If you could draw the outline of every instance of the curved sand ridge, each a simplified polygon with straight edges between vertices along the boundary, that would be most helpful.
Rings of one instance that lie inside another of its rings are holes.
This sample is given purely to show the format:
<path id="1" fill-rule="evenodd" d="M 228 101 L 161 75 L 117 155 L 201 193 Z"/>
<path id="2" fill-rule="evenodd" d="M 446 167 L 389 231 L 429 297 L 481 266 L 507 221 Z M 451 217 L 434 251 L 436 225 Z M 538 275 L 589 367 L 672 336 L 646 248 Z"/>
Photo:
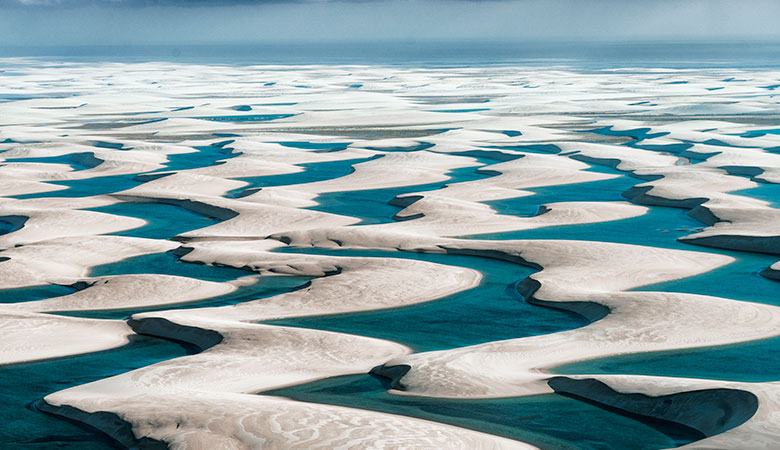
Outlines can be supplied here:
<path id="1" fill-rule="evenodd" d="M 533 194 L 523 189 L 597 181 L 615 178 L 619 176 L 602 173 L 586 171 L 588 165 L 563 156 L 526 153 L 519 151 L 503 150 L 498 153 L 512 159 L 511 160 L 488 165 L 479 168 L 476 172 L 493 175 L 482 179 L 448 184 L 443 188 L 435 191 L 435 195 L 466 201 L 480 202 L 526 196 Z M 418 194 L 407 194 L 399 197 L 409 196 Z"/>
<path id="2" fill-rule="evenodd" d="M 10 247 L 16 245 L 67 237 L 86 236 L 119 232 L 143 226 L 146 222 L 140 219 L 92 211 L 85 211 L 81 209 L 104 206 L 116 203 L 112 198 L 93 198 L 68 200 L 58 199 L 0 200 L 0 211 L 4 214 L 0 218 L 11 216 L 19 223 L 19 229 L 11 233 L 0 236 L 0 247 Z M 84 227 L 85 223 L 91 224 L 88 228 Z"/>
<path id="3" fill-rule="evenodd" d="M 8 364 L 33 361 L 99 351 L 122 346 L 128 343 L 128 336 L 134 332 L 122 321 L 84 319 L 13 311 L 0 307 L 0 337 L 0 364 Z"/>
<path id="4" fill-rule="evenodd" d="M 144 307 L 156 307 L 178 303 L 187 303 L 233 292 L 237 288 L 233 284 L 211 282 L 185 277 L 155 274 L 128 274 L 84 279 L 72 284 L 81 290 L 69 295 L 42 300 L 12 304 L 5 307 L 10 309 L 41 312 L 62 311 L 133 309 Z"/>
<path id="5" fill-rule="evenodd" d="M 379 158 L 353 165 L 353 172 L 343 177 L 317 182 L 285 186 L 281 188 L 285 196 L 289 196 L 292 191 L 308 194 L 308 201 L 298 202 L 289 206 L 303 207 L 317 205 L 313 201 L 316 196 L 324 193 L 401 187 L 445 181 L 450 178 L 445 174 L 454 169 L 481 165 L 472 158 L 440 154 L 427 151 L 386 153 Z M 244 198 L 247 201 L 264 202 L 267 196 L 274 198 L 276 188 L 270 187 Z M 302 194 L 294 197 L 301 198 Z"/>
<path id="6" fill-rule="evenodd" d="M 16 172 L 28 171 L 27 179 L 31 177 L 43 181 L 85 180 L 89 178 L 132 174 L 152 171 L 163 168 L 168 156 L 196 152 L 195 149 L 177 145 L 150 145 L 144 142 L 124 140 L 116 145 L 129 147 L 123 151 L 90 145 L 90 142 L 104 142 L 97 135 L 93 140 L 83 141 L 90 136 L 83 136 L 78 138 L 56 138 L 56 145 L 19 145 L 1 154 L 0 159 L 7 161 Z M 69 160 L 84 166 L 83 170 L 75 170 L 63 164 L 46 164 L 14 163 L 14 158 L 47 158 L 61 156 L 69 156 Z M 4 172 L 14 172 L 7 166 L 3 166 Z"/>
<path id="7" fill-rule="evenodd" d="M 127 258 L 147 254 L 164 252 L 176 248 L 178 244 L 166 241 L 116 236 L 78 236 L 74 237 L 64 237 L 53 240 L 35 242 L 30 244 L 6 249 L 1 254 L 6 259 L 0 262 L 0 288 L 8 289 L 46 284 L 72 284 L 86 277 L 91 267 L 114 262 Z"/>
<path id="8" fill-rule="evenodd" d="M 387 341 L 314 330 L 268 326 L 250 323 L 263 319 L 373 309 L 425 301 L 472 287 L 481 277 L 471 270 L 415 261 L 410 264 L 385 259 L 322 257 L 267 253 L 279 243 L 262 240 L 256 244 L 214 242 L 198 244 L 184 257 L 192 261 L 212 262 L 243 267 L 257 272 L 292 273 L 326 277 L 321 282 L 316 278 L 308 288 L 234 306 L 136 314 L 130 323 L 137 332 L 186 340 L 206 349 L 202 353 L 156 364 L 131 372 L 47 396 L 45 409 L 93 424 L 131 447 L 140 438 L 163 442 L 171 448 L 198 448 L 218 442 L 227 448 L 247 448 L 255 441 L 271 448 L 310 448 L 314 446 L 340 446 L 366 448 L 379 438 L 386 445 L 414 448 L 534 448 L 525 444 L 426 421 L 339 407 L 310 404 L 263 396 L 241 395 L 337 375 L 363 373 L 386 360 L 409 352 L 407 348 Z M 132 427 L 132 435 L 110 426 L 105 411 L 111 411 Z M 148 404 L 162 405 L 149 410 Z"/>
<path id="9" fill-rule="evenodd" d="M 449 266 L 421 261 L 380 258 L 356 258 L 278 253 L 268 252 L 282 245 L 276 241 L 267 240 L 250 242 L 207 242 L 190 244 L 193 251 L 182 257 L 184 261 L 224 265 L 251 270 L 261 274 L 281 274 L 317 277 L 306 288 L 269 298 L 228 307 L 212 308 L 221 317 L 244 321 L 253 321 L 370 310 L 402 306 L 435 299 L 474 287 L 480 282 L 481 274 L 471 269 Z M 197 315 L 203 314 L 209 309 L 197 309 L 192 312 Z"/>
<path id="10" fill-rule="evenodd" d="M 730 147 L 725 145 L 693 144 L 691 148 L 681 151 L 681 155 L 706 158 L 700 163 L 677 166 L 669 163 L 677 157 L 650 150 L 582 143 L 560 143 L 560 149 L 575 151 L 570 156 L 579 160 L 614 165 L 621 170 L 631 171 L 635 176 L 651 180 L 634 186 L 622 195 L 637 203 L 690 209 L 689 215 L 709 226 L 704 231 L 679 239 L 684 242 L 720 248 L 780 254 L 778 220 L 778 211 L 767 202 L 744 195 L 736 195 L 729 192 L 758 187 L 757 183 L 741 176 L 748 175 L 764 181 L 773 182 L 773 174 L 780 161 L 776 155 L 759 148 Z M 647 127 L 648 133 L 657 132 L 666 133 L 663 137 L 647 139 L 641 142 L 651 148 L 658 139 L 666 144 L 683 143 L 685 138 L 694 140 L 689 128 L 670 127 Z M 734 144 L 755 145 L 754 139 L 729 137 L 725 140 Z M 695 128 L 721 126 L 725 124 L 705 122 L 688 124 Z M 642 124 L 623 124 L 625 130 L 637 129 Z M 780 144 L 777 139 L 770 139 L 765 145 Z M 773 269 L 769 268 L 761 274 L 772 276 Z M 615 126 L 612 131 L 620 131 Z"/>
<path id="11" fill-rule="evenodd" d="M 179 172 L 147 182 L 133 189 L 113 194 L 117 198 L 126 201 L 166 203 L 183 207 L 204 215 L 216 217 L 224 221 L 207 227 L 181 234 L 177 239 L 184 240 L 226 238 L 262 239 L 273 233 L 290 229 L 309 229 L 324 226 L 338 226 L 356 223 L 358 219 L 315 211 L 286 206 L 247 201 L 243 199 L 233 199 L 221 197 L 228 190 L 244 186 L 244 182 Z"/>
<path id="12" fill-rule="evenodd" d="M 744 137 L 761 127 L 718 120 L 679 120 L 710 114 L 742 120 L 777 110 L 765 87 L 778 79 L 772 72 L 634 70 L 624 73 L 516 68 L 432 69 L 301 67 L 180 66 L 154 64 L 29 66 L 17 77 L 3 77 L 9 87 L 34 95 L 69 95 L 58 99 L 33 99 L 0 103 L 0 151 L 23 157 L 76 155 L 85 170 L 43 162 L 11 163 L 0 168 L 14 183 L 0 182 L 3 195 L 59 189 L 46 181 L 83 179 L 112 174 L 139 174 L 140 186 L 115 195 L 59 204 L 36 201 L 3 202 L 26 226 L 5 236 L 9 247 L 0 254 L 0 272 L 7 287 L 57 283 L 97 283 L 68 296 L 20 305 L 5 314 L 87 329 L 107 328 L 93 342 L 120 342 L 129 331 L 125 324 L 20 312 L 17 308 L 41 310 L 112 308 L 125 303 L 145 307 L 232 290 L 232 285 L 163 276 L 88 277 L 88 267 L 137 254 L 167 251 L 175 243 L 107 237 L 67 237 L 81 231 L 67 221 L 99 219 L 104 231 L 131 225 L 132 219 L 81 214 L 87 202 L 169 202 L 225 221 L 178 237 L 192 249 L 183 260 L 250 269 L 264 275 L 296 274 L 317 277 L 304 289 L 235 306 L 136 314 L 131 322 L 136 331 L 195 342 L 205 351 L 48 396 L 49 408 L 105 430 L 127 445 L 246 448 L 376 447 L 429 448 L 528 448 L 521 443 L 414 419 L 247 394 L 258 390 L 347 373 L 363 373 L 380 363 L 413 394 L 478 397 L 548 392 L 545 369 L 564 362 L 618 353 L 714 345 L 774 336 L 778 327 L 775 307 L 689 294 L 626 291 L 635 287 L 707 271 L 730 261 L 725 257 L 617 244 L 567 241 L 463 241 L 444 237 L 636 217 L 648 209 L 620 202 L 560 202 L 546 205 L 536 217 L 504 217 L 480 202 L 528 195 L 523 189 L 605 179 L 614 176 L 586 171 L 581 161 L 615 166 L 651 180 L 632 193 L 640 203 L 673 202 L 688 208 L 701 204 L 693 214 L 719 233 L 729 225 L 741 234 L 765 229 L 775 218 L 766 204 L 728 193 L 754 184 L 720 171 L 770 180 L 775 162 L 764 149 L 779 145 L 777 136 Z M 279 242 L 259 240 L 271 235 L 291 244 L 461 253 L 499 258 L 544 269 L 519 285 L 530 302 L 573 310 L 598 321 L 578 330 L 414 355 L 396 343 L 335 333 L 250 323 L 262 319 L 377 309 L 415 303 L 467 288 L 480 280 L 478 274 L 466 269 L 418 262 L 269 253 Z M 356 218 L 308 210 L 322 193 L 446 182 L 452 169 L 481 166 L 490 177 L 396 197 L 400 222 L 358 227 Z M 324 181 L 246 191 L 244 197 L 226 199 L 248 185 L 238 177 L 299 173 L 302 164 L 382 155 L 355 166 L 352 174 Z M 170 156 L 228 140 L 239 156 L 205 168 L 184 168 L 156 174 Z M 601 126 L 577 115 L 606 117 L 614 131 L 647 128 L 649 134 L 669 133 L 638 141 L 652 149 L 605 144 L 630 140 L 571 130 Z M 562 151 L 555 156 L 523 152 L 524 144 L 552 144 Z M 509 161 L 488 166 L 471 159 L 488 155 Z M 729 150 L 696 162 L 712 153 L 713 138 Z M 731 407 L 744 407 L 734 396 L 717 396 Z M 774 410 L 771 398 L 758 395 L 761 409 Z M 187 288 L 186 295 L 166 300 L 166 291 Z M 313 148 L 295 149 L 277 143 L 291 140 Z M 68 353 L 56 348 L 30 351 L 40 355 Z M 330 143 L 349 143 L 347 150 L 330 151 Z M 148 297 L 132 299 L 133 290 L 148 289 Z M 45 327 L 30 342 L 44 341 Z M 407 374 L 392 364 L 410 364 Z M 611 116 L 635 118 L 621 124 Z M 158 85 L 176 94 L 167 99 Z M 85 345 L 63 341 L 71 350 Z M 686 152 L 678 144 L 697 143 Z M 56 343 L 57 331 L 45 338 Z"/>
<path id="13" fill-rule="evenodd" d="M 237 449 L 262 447 L 269 450 L 325 448 L 355 448 L 365 449 L 398 448 L 420 450 L 432 450 L 444 448 L 466 450 L 532 450 L 537 448 L 527 444 L 433 422 L 350 408 L 302 403 L 282 398 L 223 393 L 189 392 L 185 395 L 157 396 L 151 399 L 141 396 L 122 399 L 123 421 L 140 424 L 137 433 L 146 439 L 140 441 L 128 430 L 121 427 L 110 434 L 129 448 L 142 443 L 150 448 L 153 442 L 160 442 L 157 448 L 178 450 L 198 448 L 214 448 Z M 43 406 L 44 410 L 56 413 L 63 413 L 100 429 L 116 428 L 116 416 L 107 413 L 87 414 L 63 408 Z"/>
<path id="14" fill-rule="evenodd" d="M 460 398 L 499 397 L 536 394 L 548 391 L 545 370 L 568 362 L 630 352 L 697 347 L 754 340 L 777 335 L 780 321 L 780 309 L 772 306 L 699 295 L 661 292 L 625 292 L 636 287 L 703 273 L 733 261 L 730 257 L 700 253 L 621 244 L 577 241 L 492 241 L 408 238 L 404 235 L 378 234 L 372 237 L 370 233 L 358 235 L 339 228 L 319 237 L 290 234 L 292 244 L 320 246 L 337 240 L 343 247 L 402 248 L 406 250 L 444 252 L 492 257 L 544 268 L 520 284 L 521 292 L 532 302 L 577 312 L 596 321 L 586 327 L 559 333 L 483 344 L 449 350 L 416 354 L 389 361 L 375 373 L 386 374 L 407 393 L 430 396 Z M 400 374 L 394 366 L 409 366 L 409 370 Z M 703 308 L 709 310 L 707 316 L 696 313 Z"/>
<path id="15" fill-rule="evenodd" d="M 730 194 L 729 192 L 758 187 L 758 184 L 745 178 L 724 173 L 726 169 L 700 165 L 695 165 L 635 170 L 633 174 L 645 178 L 661 178 L 636 185 L 627 191 L 623 195 L 633 201 L 645 204 L 676 207 L 690 209 L 689 215 L 709 226 L 700 232 L 681 238 L 683 242 L 720 248 L 747 251 L 780 254 L 780 228 L 778 228 L 778 210 L 770 206 L 768 202 L 741 195 Z M 767 273 L 771 273 L 771 269 L 767 269 Z"/>
<path id="16" fill-rule="evenodd" d="M 480 172 L 496 175 L 483 179 L 449 184 L 438 190 L 399 195 L 391 203 L 405 208 L 394 217 L 405 222 L 372 226 L 381 229 L 407 232 L 412 231 L 420 235 L 454 236 L 503 232 L 572 224 L 590 223 L 624 219 L 644 214 L 648 209 L 621 202 L 563 202 L 541 206 L 536 216 L 527 218 L 496 214 L 492 208 L 479 202 L 525 196 L 534 194 L 521 189 L 603 180 L 617 177 L 613 175 L 585 171 L 587 165 L 556 155 L 540 155 L 517 152 L 517 159 L 479 168 Z"/>
<path id="17" fill-rule="evenodd" d="M 46 300 L 24 304 L 0 304 L 0 313 L 3 317 L 0 333 L 0 364 L 39 360 L 109 349 L 126 344 L 128 335 L 133 333 L 123 321 L 86 319 L 34 313 L 46 309 L 45 304 L 56 303 L 61 300 Z M 116 261 L 129 257 L 170 250 L 175 245 L 161 241 L 112 236 L 63 237 L 52 241 L 41 241 L 19 247 L 9 248 L 1 252 L 6 259 L 0 261 L 0 278 L 4 289 L 19 288 L 50 284 L 70 285 L 84 279 L 91 267 Z M 94 309 L 96 305 L 82 304 L 77 309 Z M 75 297 L 84 297 L 76 292 Z"/>

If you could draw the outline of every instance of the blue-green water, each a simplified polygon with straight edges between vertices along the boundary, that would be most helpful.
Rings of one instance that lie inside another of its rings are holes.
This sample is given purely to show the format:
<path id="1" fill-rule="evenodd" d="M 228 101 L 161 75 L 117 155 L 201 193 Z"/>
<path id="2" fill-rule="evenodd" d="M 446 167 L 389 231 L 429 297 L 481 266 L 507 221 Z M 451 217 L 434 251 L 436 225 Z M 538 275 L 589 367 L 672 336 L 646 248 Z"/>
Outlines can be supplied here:
<path id="1" fill-rule="evenodd" d="M 90 169 L 92 167 L 79 162 L 71 153 L 65 155 L 46 157 L 34 157 L 12 158 L 6 158 L 4 162 L 13 163 L 38 163 L 61 164 L 68 165 L 75 171 Z"/>
<path id="2" fill-rule="evenodd" d="M 151 254 L 133 257 L 115 262 L 93 267 L 88 276 L 95 277 L 126 274 L 137 274 L 152 273 L 187 277 L 219 282 L 235 279 L 252 274 L 248 271 L 227 267 L 222 267 L 192 263 L 181 262 L 173 252 L 168 252 Z"/>
<path id="3" fill-rule="evenodd" d="M 12 220 L 7 216 L 0 216 L 0 236 L 16 231 L 22 228 L 26 220 L 22 221 L 24 222 L 16 221 L 18 223 L 13 223 L 2 219 L 4 217 L 9 220 Z"/>
<path id="4" fill-rule="evenodd" d="M 621 194 L 642 181 L 624 176 L 605 180 L 529 189 L 535 195 L 484 202 L 501 214 L 528 217 L 534 215 L 540 206 L 564 201 L 569 202 L 584 202 L 627 201 Z"/>
<path id="5" fill-rule="evenodd" d="M 77 290 L 71 287 L 53 284 L 42 285 L 12 289 L 0 289 L 0 303 L 15 303 L 41 300 L 68 295 L 75 292 Z"/>
<path id="6" fill-rule="evenodd" d="M 701 229 L 704 225 L 688 216 L 684 210 L 665 207 L 652 207 L 644 214 L 636 217 L 613 221 L 585 224 L 565 225 L 518 231 L 467 236 L 474 239 L 508 240 L 513 239 L 544 239 L 597 241 L 652 246 L 677 249 L 696 250 L 700 248 L 678 242 L 676 238 L 689 235 L 693 232 Z M 530 215 L 531 211 L 536 211 L 537 205 L 530 203 L 525 207 L 521 205 L 515 205 L 516 210 L 524 210 Z M 499 212 L 506 213 L 502 207 Z"/>
<path id="7" fill-rule="evenodd" d="M 736 191 L 729 192 L 730 194 L 747 196 L 768 202 L 770 207 L 775 208 L 780 208 L 780 184 L 761 182 L 759 182 L 757 187 Z"/>
<path id="8" fill-rule="evenodd" d="M 295 114 L 263 114 L 261 115 L 237 115 L 217 116 L 195 117 L 192 118 L 196 119 L 219 122 L 263 122 L 290 117 L 291 117 Z"/>
<path id="9" fill-rule="evenodd" d="M 724 254 L 734 257 L 736 261 L 720 268 L 699 275 L 641 287 L 636 290 L 649 291 L 656 291 L 679 292 L 708 295 L 733 299 L 771 304 L 780 306 L 780 282 L 760 276 L 759 272 L 778 260 L 776 256 L 758 254 L 746 252 L 726 251 L 710 251 L 710 253 Z"/>
<path id="10" fill-rule="evenodd" d="M 20 199 L 39 198 L 82 197 L 110 194 L 130 189 L 143 183 L 137 179 L 135 173 L 134 174 L 120 175 L 61 181 L 49 181 L 50 184 L 65 186 L 67 189 L 57 191 L 17 195 L 9 197 Z M 153 172 L 177 171 L 209 166 L 236 156 L 229 147 L 225 146 L 233 141 L 229 140 L 205 146 L 194 146 L 195 152 L 169 155 L 165 167 Z M 18 162 L 56 162 L 69 164 L 76 170 L 81 170 L 87 167 L 71 159 L 71 155 L 49 158 L 21 158 L 13 161 Z M 116 146 L 121 144 L 105 143 Z"/>
<path id="11" fill-rule="evenodd" d="M 235 291 L 227 294 L 186 303 L 149 307 L 114 310 L 92 311 L 76 311 L 60 312 L 56 314 L 77 317 L 108 319 L 125 319 L 134 314 L 148 311 L 211 307 L 232 305 L 286 293 L 306 285 L 311 278 L 292 276 L 265 276 L 257 278 L 254 283 L 240 287 Z"/>
<path id="12" fill-rule="evenodd" d="M 388 386 L 370 375 L 353 375 L 333 378 L 286 388 L 263 392 L 262 394 L 281 396 L 308 402 L 330 404 L 397 414 L 445 423 L 524 441 L 549 450 L 642 450 L 674 447 L 701 438 L 697 434 L 680 430 L 670 425 L 657 425 L 663 432 L 632 418 L 622 416 L 588 404 L 556 394 L 529 397 L 482 400 L 456 400 L 392 395 L 387 392 Z"/>
<path id="13" fill-rule="evenodd" d="M 629 137 L 633 139 L 637 142 L 667 135 L 669 134 L 668 132 L 650 133 L 651 129 L 649 128 L 640 128 L 624 130 L 614 130 L 612 126 L 608 126 L 602 128 L 587 130 L 585 131 L 587 132 L 609 136 L 616 136 Z"/>
<path id="14" fill-rule="evenodd" d="M 11 449 L 45 450 L 54 448 L 68 450 L 102 450 L 119 448 L 113 441 L 91 429 L 38 411 L 33 404 L 50 393 L 105 378 L 168 359 L 188 354 L 188 349 L 174 342 L 148 337 L 134 336 L 130 344 L 113 350 L 31 363 L 0 366 L 0 375 L 4 388 L 0 392 L 0 401 L 3 405 L 3 413 L 0 422 L 0 447 Z"/>
<path id="15" fill-rule="evenodd" d="M 147 224 L 137 228 L 114 233 L 113 235 L 155 239 L 168 239 L 183 233 L 212 225 L 218 221 L 214 218 L 201 215 L 181 207 L 162 203 L 144 203 L 123 202 L 114 204 L 91 209 L 91 210 L 110 214 L 140 218 L 146 220 Z"/>
<path id="16" fill-rule="evenodd" d="M 241 197 L 243 192 L 251 193 L 262 187 L 281 186 L 307 183 L 327 180 L 342 177 L 347 175 L 354 171 L 353 165 L 368 161 L 375 158 L 368 158 L 352 159 L 314 163 L 300 164 L 298 166 L 304 169 L 300 172 L 286 174 L 252 177 L 247 177 L 237 178 L 235 179 L 249 183 L 249 185 L 229 191 L 227 197 Z"/>
<path id="17" fill-rule="evenodd" d="M 553 372 L 561 374 L 628 374 L 709 379 L 748 382 L 772 382 L 780 380 L 780 359 L 777 354 L 780 347 L 780 337 L 745 343 L 696 349 L 644 353 L 624 355 L 579 362 L 556 367 Z"/>
<path id="18" fill-rule="evenodd" d="M 179 171 L 210 166 L 230 158 L 238 156 L 238 154 L 232 152 L 232 148 L 227 147 L 233 140 L 227 140 L 204 146 L 198 146 L 192 147 L 197 151 L 189 153 L 172 154 L 167 156 L 168 160 L 164 168 L 157 171 Z"/>
<path id="19" fill-rule="evenodd" d="M 263 323 L 327 330 L 374 337 L 398 342 L 420 351 L 447 349 L 495 341 L 551 333 L 581 327 L 589 322 L 582 317 L 573 313 L 529 305 L 517 292 L 516 283 L 531 275 L 536 270 L 503 261 L 471 256 L 359 250 L 328 250 L 312 248 L 286 248 L 279 251 L 294 253 L 324 254 L 337 256 L 399 258 L 420 260 L 475 269 L 480 271 L 485 277 L 477 287 L 436 300 L 405 307 L 369 312 L 296 318 L 268 321 Z"/>
<path id="20" fill-rule="evenodd" d="M 388 203 L 399 195 L 423 191 L 431 191 L 442 188 L 447 184 L 480 179 L 492 176 L 478 171 L 476 167 L 465 167 L 452 170 L 446 174 L 451 180 L 421 185 L 388 188 L 325 193 L 314 198 L 318 205 L 308 208 L 314 210 L 359 218 L 361 225 L 375 224 L 392 222 L 394 216 L 404 208 Z"/>
<path id="21" fill-rule="evenodd" d="M 20 199 L 39 198 L 83 197 L 108 194 L 114 193 L 130 189 L 140 184 L 139 181 L 134 180 L 134 175 L 121 175 L 101 177 L 62 181 L 51 181 L 50 184 L 64 186 L 68 189 L 64 189 L 56 191 L 10 196 L 9 197 Z"/>
<path id="22" fill-rule="evenodd" d="M 352 142 L 345 142 L 323 143 L 300 141 L 283 141 L 281 142 L 274 142 L 276 143 L 289 148 L 305 149 L 323 151 L 338 151 L 346 149 Z"/>
<path id="23" fill-rule="evenodd" d="M 777 135 L 780 134 L 780 129 L 763 129 L 761 130 L 753 130 L 740 134 L 738 136 L 749 138 L 762 137 L 768 134 L 773 134 Z M 767 86 L 767 88 L 776 88 L 780 85 L 775 85 L 773 86 Z"/>

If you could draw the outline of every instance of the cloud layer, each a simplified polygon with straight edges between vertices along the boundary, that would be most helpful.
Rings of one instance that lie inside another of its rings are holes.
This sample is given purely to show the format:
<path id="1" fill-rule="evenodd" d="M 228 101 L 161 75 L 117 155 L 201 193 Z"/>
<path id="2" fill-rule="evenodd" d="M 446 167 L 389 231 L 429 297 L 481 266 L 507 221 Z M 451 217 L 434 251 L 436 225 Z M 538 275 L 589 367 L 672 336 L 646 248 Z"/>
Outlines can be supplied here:
<path id="1" fill-rule="evenodd" d="M 437 0 L 357 0 L 349 1 L 315 0 L 288 1 L 262 0 L 0 0 L 0 40 L 4 45 L 198 43 L 300 41 L 423 40 L 517 40 L 530 41 L 603 40 L 607 41 L 689 39 L 707 40 L 750 39 L 780 39 L 780 31 L 775 22 L 780 15 L 780 2 L 769 0 L 749 0 L 738 2 L 723 0 L 648 0 L 639 3 L 613 0 L 519 0 L 515 1 Z"/>

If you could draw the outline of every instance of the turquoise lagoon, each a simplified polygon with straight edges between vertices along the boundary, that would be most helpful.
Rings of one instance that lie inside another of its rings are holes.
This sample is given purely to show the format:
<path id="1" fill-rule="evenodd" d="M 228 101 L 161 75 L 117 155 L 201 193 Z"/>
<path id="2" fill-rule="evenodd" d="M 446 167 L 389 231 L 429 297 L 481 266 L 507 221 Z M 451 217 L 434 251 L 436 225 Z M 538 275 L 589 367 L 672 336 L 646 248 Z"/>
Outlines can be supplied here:
<path id="1" fill-rule="evenodd" d="M 310 402 L 349 406 L 434 420 L 531 442 L 545 449 L 656 449 L 672 447 L 702 438 L 696 431 L 614 411 L 555 394 L 523 398 L 484 400 L 446 400 L 390 395 L 386 381 L 369 375 L 353 375 L 322 380 L 263 393 Z M 419 351 L 441 350 L 498 340 L 552 333 L 588 325 L 585 319 L 572 313 L 530 305 L 517 292 L 515 286 L 535 270 L 499 260 L 468 256 L 398 252 L 285 248 L 278 251 L 341 256 L 409 258 L 472 268 L 483 272 L 484 280 L 473 289 L 421 304 L 379 311 L 277 320 L 264 323 L 342 332 L 393 340 Z M 17 448 L 109 449 L 116 444 L 88 428 L 39 412 L 34 404 L 49 393 L 194 352 L 189 345 L 140 335 L 127 345 L 114 350 L 37 362 L 0 367 L 0 375 L 6 384 L 2 399 L 7 407 L 0 425 L 0 440 Z M 691 250 L 729 255 L 737 262 L 702 275 L 641 288 L 647 290 L 697 293 L 780 305 L 780 284 L 757 274 L 776 260 L 773 256 L 698 247 L 676 241 L 704 226 L 679 209 L 650 206 L 647 214 L 625 220 L 464 237 L 471 239 L 563 239 L 594 240 Z M 777 338 L 748 343 L 692 350 L 628 355 L 581 362 L 556 368 L 557 373 L 623 373 L 710 378 L 743 381 L 775 381 L 780 367 Z M 398 195 L 441 188 L 447 184 L 492 176 L 471 167 L 449 171 L 447 181 L 415 186 L 322 194 L 312 209 L 357 217 L 364 224 L 391 222 L 401 208 L 387 203 Z M 488 203 L 499 213 L 529 217 L 535 215 L 541 205 L 563 201 L 625 201 L 621 192 L 642 181 L 608 167 L 593 166 L 591 170 L 618 175 L 610 180 L 533 189 L 534 195 Z M 215 219 L 164 203 L 120 203 L 94 210 L 147 220 L 147 225 L 115 234 L 164 240 L 215 223 Z M 244 270 L 182 262 L 172 251 L 130 258 L 93 268 L 91 277 L 137 273 L 158 273 L 225 282 L 252 275 Z M 248 184 L 227 194 L 234 197 L 265 187 L 325 180 L 350 174 L 353 165 L 366 159 L 301 165 L 302 173 L 240 179 Z M 234 304 L 298 289 L 310 280 L 304 277 L 264 277 L 227 295 L 163 309 Z M 120 192 L 145 182 L 132 175 L 54 182 L 67 188 L 61 191 L 24 195 L 15 198 L 80 197 Z M 158 174 L 218 164 L 234 155 L 229 139 L 186 154 L 172 155 Z M 70 294 L 72 287 L 49 285 L 0 291 L 0 303 L 31 301 Z M 512 158 L 500 152 L 505 149 L 556 154 L 555 146 L 489 147 L 471 154 L 485 165 Z M 75 316 L 120 319 L 149 308 L 68 313 Z M 271 121 L 285 115 L 235 115 L 202 118 L 214 121 Z M 613 132 L 610 128 L 596 130 L 600 134 L 624 136 L 636 140 L 628 145 L 641 146 L 648 129 Z M 336 152 L 348 143 L 281 143 L 285 146 Z M 742 192 L 774 203 L 780 200 L 780 192 L 772 185 Z M 68 163 L 75 170 L 86 170 L 65 156 L 17 161 Z M 414 147 L 383 151 L 414 151 L 428 148 L 424 142 Z M 14 231 L 3 224 L 0 234 Z M 674 154 L 684 147 L 666 149 Z"/>

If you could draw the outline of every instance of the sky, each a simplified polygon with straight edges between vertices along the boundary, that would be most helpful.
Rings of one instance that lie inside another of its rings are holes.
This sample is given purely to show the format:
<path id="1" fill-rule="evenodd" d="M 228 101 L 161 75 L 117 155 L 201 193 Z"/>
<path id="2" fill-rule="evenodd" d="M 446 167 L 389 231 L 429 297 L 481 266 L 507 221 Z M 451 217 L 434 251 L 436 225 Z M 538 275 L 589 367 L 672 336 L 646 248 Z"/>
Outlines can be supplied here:
<path id="1" fill-rule="evenodd" d="M 427 41 L 614 41 L 693 40 L 701 41 L 758 40 L 780 41 L 780 1 L 772 0 L 456 0 L 297 0 L 0 0 L 0 46 L 192 44 L 296 42 Z"/>

